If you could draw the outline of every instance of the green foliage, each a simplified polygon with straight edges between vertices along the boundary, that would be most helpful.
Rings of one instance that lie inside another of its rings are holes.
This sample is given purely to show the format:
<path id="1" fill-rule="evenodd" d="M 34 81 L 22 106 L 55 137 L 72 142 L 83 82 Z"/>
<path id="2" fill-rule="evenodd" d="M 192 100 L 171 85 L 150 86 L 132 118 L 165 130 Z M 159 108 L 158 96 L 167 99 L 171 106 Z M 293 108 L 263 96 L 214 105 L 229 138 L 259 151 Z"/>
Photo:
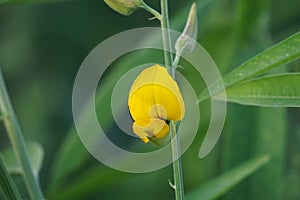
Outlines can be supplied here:
<path id="1" fill-rule="evenodd" d="M 223 195 L 244 179 L 253 173 L 258 169 L 264 165 L 270 160 L 269 156 L 260 156 L 255 158 L 254 158 L 233 169 L 220 176 L 198 188 L 188 194 L 187 198 L 188 200 L 201 199 L 206 200 L 215 199 L 222 196 Z"/>
<path id="2" fill-rule="evenodd" d="M 230 87 L 240 82 L 261 74 L 272 69 L 281 65 L 286 64 L 300 58 L 300 31 L 290 37 L 257 55 L 245 62 L 234 70 L 228 74 L 223 77 L 223 83 L 226 88 Z M 202 92 L 199 96 L 198 100 L 200 102 L 206 99 L 211 95 L 212 96 L 219 92 L 221 92 L 222 88 L 222 82 L 218 82 L 211 86 L 209 86 L 209 90 L 207 89 Z"/>
<path id="3" fill-rule="evenodd" d="M 290 73 L 288 74 L 282 74 L 255 79 L 238 84 L 231 87 L 224 92 L 216 94 L 214 97 L 216 99 L 220 98 L 221 100 L 226 94 L 226 101 L 231 102 L 237 103 L 245 105 L 249 105 L 269 107 L 300 107 L 300 91 L 298 87 L 300 84 L 300 73 Z"/>

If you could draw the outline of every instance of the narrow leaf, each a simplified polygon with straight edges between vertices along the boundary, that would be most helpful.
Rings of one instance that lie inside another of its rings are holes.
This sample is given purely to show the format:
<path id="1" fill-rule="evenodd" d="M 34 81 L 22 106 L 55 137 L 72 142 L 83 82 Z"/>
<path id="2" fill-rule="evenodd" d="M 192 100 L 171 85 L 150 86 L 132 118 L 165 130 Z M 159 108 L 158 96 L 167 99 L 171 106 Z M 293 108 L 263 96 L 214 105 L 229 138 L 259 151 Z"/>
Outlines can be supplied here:
<path id="1" fill-rule="evenodd" d="M 265 77 L 244 82 L 240 84 L 234 86 L 226 90 L 226 95 L 227 101 L 241 104 L 246 105 L 262 106 L 275 107 L 300 107 L 300 73 L 291 73 L 287 74 L 283 74 L 272 76 Z M 224 92 L 222 92 L 213 97 L 220 100 L 224 99 Z"/>
<path id="2" fill-rule="evenodd" d="M 0 153 L 0 187 L 2 190 L 4 194 L 8 200 L 17 200 L 21 199 L 21 197 L 17 189 L 13 180 L 9 174 L 9 173 L 3 159 L 2 155 Z"/>
<path id="3" fill-rule="evenodd" d="M 39 143 L 35 142 L 28 142 L 26 145 L 29 156 L 31 166 L 33 170 L 35 177 L 37 177 L 42 165 L 42 164 L 44 153 L 42 146 Z M 3 156 L 5 164 L 7 167 L 9 173 L 12 174 L 18 174 L 22 175 L 23 171 L 22 167 L 16 157 L 14 152 L 12 148 L 7 148 L 1 152 Z"/>
<path id="4" fill-rule="evenodd" d="M 187 198 L 189 200 L 197 200 L 199 199 L 204 200 L 208 200 L 215 199 L 220 197 L 240 182 L 253 173 L 269 161 L 269 156 L 264 155 L 266 156 L 261 156 L 254 158 L 249 161 L 248 161 L 243 164 L 211 181 L 202 186 L 201 186 L 190 193 L 188 193 Z"/>
<path id="5" fill-rule="evenodd" d="M 259 54 L 245 62 L 234 70 L 228 74 L 223 77 L 223 81 L 225 88 L 229 88 L 229 87 L 260 74 L 279 66 L 290 62 L 299 58 L 300 58 L 300 32 L 299 32 L 268 49 Z M 222 91 L 222 82 L 220 81 L 210 86 L 201 93 L 198 98 L 198 102 L 202 101 L 217 93 Z"/>

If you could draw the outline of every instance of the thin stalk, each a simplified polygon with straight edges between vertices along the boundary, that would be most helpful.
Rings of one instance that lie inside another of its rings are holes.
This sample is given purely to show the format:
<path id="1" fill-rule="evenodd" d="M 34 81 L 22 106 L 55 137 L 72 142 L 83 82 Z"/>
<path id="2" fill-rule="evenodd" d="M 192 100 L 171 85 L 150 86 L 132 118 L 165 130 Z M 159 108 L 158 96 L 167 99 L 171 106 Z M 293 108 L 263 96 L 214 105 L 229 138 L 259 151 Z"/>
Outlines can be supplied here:
<path id="1" fill-rule="evenodd" d="M 172 74 L 172 66 L 173 58 L 172 53 L 170 52 L 172 48 L 171 44 L 171 40 L 169 28 L 169 24 L 168 9 L 168 1 L 166 0 L 161 0 L 161 19 L 162 37 L 163 41 L 164 51 L 165 64 L 169 71 L 170 72 L 171 72 L 170 74 Z"/>
<path id="2" fill-rule="evenodd" d="M 173 68 L 172 72 L 172 76 L 175 77 L 175 72 L 177 67 L 180 60 L 180 54 L 176 54 L 173 64 L 172 70 Z"/>
<path id="3" fill-rule="evenodd" d="M 173 165 L 174 183 L 174 187 L 176 200 L 183 200 L 184 198 L 183 176 L 182 173 L 181 160 L 180 155 L 181 155 L 180 151 L 180 147 L 177 135 L 176 127 L 176 123 L 177 122 L 171 121 L 170 126 L 171 137 L 172 143 L 171 141 L 172 151 Z M 166 0 L 161 0 L 161 19 L 162 37 L 163 41 L 164 51 L 165 64 L 173 78 L 175 81 L 175 73 L 176 67 L 177 65 L 173 65 L 173 57 L 171 51 L 172 48 L 171 43 L 171 39 L 169 29 L 168 6 L 168 1 Z M 175 64 L 177 63 L 178 64 L 178 57 L 175 62 Z"/>
<path id="4" fill-rule="evenodd" d="M 174 79 L 175 81 L 175 74 L 176 70 L 178 67 L 179 62 L 181 58 L 182 53 L 184 48 L 182 48 L 182 49 L 176 52 L 175 58 L 172 65 L 172 76 Z"/>
<path id="5" fill-rule="evenodd" d="M 14 150 L 19 161 L 22 166 L 24 173 L 24 177 L 26 186 L 30 195 L 31 199 L 38 200 L 43 199 L 43 195 L 41 191 L 40 186 L 36 178 L 34 177 L 32 169 L 30 164 L 29 159 L 28 153 L 26 149 L 24 139 L 18 122 L 11 104 L 5 84 L 2 73 L 0 68 L 0 109 L 4 116 L 3 121 Z"/>
<path id="6" fill-rule="evenodd" d="M 146 3 L 142 2 L 142 4 L 141 8 L 142 8 L 150 13 L 156 18 L 159 20 L 161 20 L 161 14 L 154 9 L 147 5 Z"/>
<path id="7" fill-rule="evenodd" d="M 2 189 L 4 193 L 6 198 L 9 200 L 21 200 L 21 197 L 19 191 L 18 191 L 14 182 L 8 171 L 6 166 L 4 162 L 4 160 L 1 154 L 0 155 L 0 184 Z"/>
<path id="8" fill-rule="evenodd" d="M 173 166 L 174 182 L 174 187 L 176 200 L 183 200 L 184 198 L 184 192 L 183 177 L 181 160 L 180 155 L 180 147 L 179 142 L 176 131 L 176 122 L 173 121 L 170 123 L 171 127 L 171 140 L 172 140 L 171 144 L 172 148 Z"/>

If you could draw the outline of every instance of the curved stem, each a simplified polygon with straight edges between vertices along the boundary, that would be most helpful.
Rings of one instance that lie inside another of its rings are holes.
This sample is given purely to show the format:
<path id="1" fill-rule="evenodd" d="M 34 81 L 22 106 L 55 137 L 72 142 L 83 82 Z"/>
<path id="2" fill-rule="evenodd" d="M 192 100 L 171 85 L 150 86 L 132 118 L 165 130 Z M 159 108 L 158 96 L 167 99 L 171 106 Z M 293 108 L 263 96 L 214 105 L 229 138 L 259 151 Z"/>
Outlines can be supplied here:
<path id="1" fill-rule="evenodd" d="M 142 8 L 150 13 L 156 18 L 161 21 L 161 17 L 162 18 L 160 13 L 158 12 L 154 9 L 147 5 L 146 3 L 142 2 L 142 4 L 141 8 Z"/>
<path id="2" fill-rule="evenodd" d="M 179 61 L 180 61 L 183 49 L 180 49 L 180 50 L 176 52 L 175 58 L 172 65 L 172 76 L 175 77 L 175 72 L 178 67 Z"/>
<path id="3" fill-rule="evenodd" d="M 29 158 L 22 133 L 18 122 L 16 117 L 7 92 L 1 70 L 0 68 L 0 109 L 4 116 L 3 121 L 14 150 L 19 161 L 22 166 L 24 173 L 24 177 L 27 188 L 32 200 L 33 198 L 38 200 L 43 199 L 43 195 L 40 188 L 39 184 L 37 180 L 34 176 L 29 160 Z"/>

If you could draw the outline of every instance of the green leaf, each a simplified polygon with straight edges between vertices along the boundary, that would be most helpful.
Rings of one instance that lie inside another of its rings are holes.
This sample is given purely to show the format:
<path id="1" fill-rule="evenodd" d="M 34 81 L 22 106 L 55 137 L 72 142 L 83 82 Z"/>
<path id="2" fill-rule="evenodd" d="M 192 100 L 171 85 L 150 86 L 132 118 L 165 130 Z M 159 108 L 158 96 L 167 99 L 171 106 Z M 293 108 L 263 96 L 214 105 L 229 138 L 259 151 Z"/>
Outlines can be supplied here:
<path id="1" fill-rule="evenodd" d="M 255 79 L 249 81 L 243 82 L 230 88 L 226 90 L 226 101 L 231 102 L 247 105 L 260 106 L 269 107 L 300 107 L 300 73 L 291 73 L 287 74 L 282 74 Z M 216 99 L 224 100 L 224 91 L 213 97 Z"/>
<path id="2" fill-rule="evenodd" d="M 21 199 L 21 197 L 17 189 L 13 180 L 9 174 L 9 173 L 3 159 L 2 155 L 0 153 L 0 187 L 8 200 L 17 200 Z"/>
<path id="3" fill-rule="evenodd" d="M 33 142 L 27 142 L 26 146 L 29 156 L 31 166 L 33 170 L 35 177 L 37 177 L 39 172 L 41 168 L 44 155 L 44 152 L 42 147 L 39 143 L 31 141 Z M 7 148 L 1 152 L 3 156 L 5 164 L 7 167 L 9 173 L 12 174 L 17 174 L 22 175 L 23 171 L 22 167 L 16 157 L 14 152 L 12 148 Z"/>
<path id="4" fill-rule="evenodd" d="M 226 89 L 236 84 L 265 72 L 281 65 L 286 64 L 296 59 L 300 58 L 300 32 L 299 32 L 268 49 L 259 54 L 247 61 L 231 72 L 223 77 L 223 82 Z M 198 98 L 198 103 L 206 99 L 211 95 L 212 96 L 222 91 L 222 81 L 219 81 L 214 84 L 210 86 L 201 93 Z"/>
<path id="5" fill-rule="evenodd" d="M 234 169 L 229 171 L 215 179 L 198 188 L 197 188 L 193 191 L 187 194 L 187 200 L 197 200 L 199 199 L 204 200 L 208 200 L 215 199 L 220 197 L 244 179 L 255 172 L 257 170 L 269 161 L 269 156 L 264 155 L 266 156 L 260 156 L 252 159 L 239 166 Z"/>

